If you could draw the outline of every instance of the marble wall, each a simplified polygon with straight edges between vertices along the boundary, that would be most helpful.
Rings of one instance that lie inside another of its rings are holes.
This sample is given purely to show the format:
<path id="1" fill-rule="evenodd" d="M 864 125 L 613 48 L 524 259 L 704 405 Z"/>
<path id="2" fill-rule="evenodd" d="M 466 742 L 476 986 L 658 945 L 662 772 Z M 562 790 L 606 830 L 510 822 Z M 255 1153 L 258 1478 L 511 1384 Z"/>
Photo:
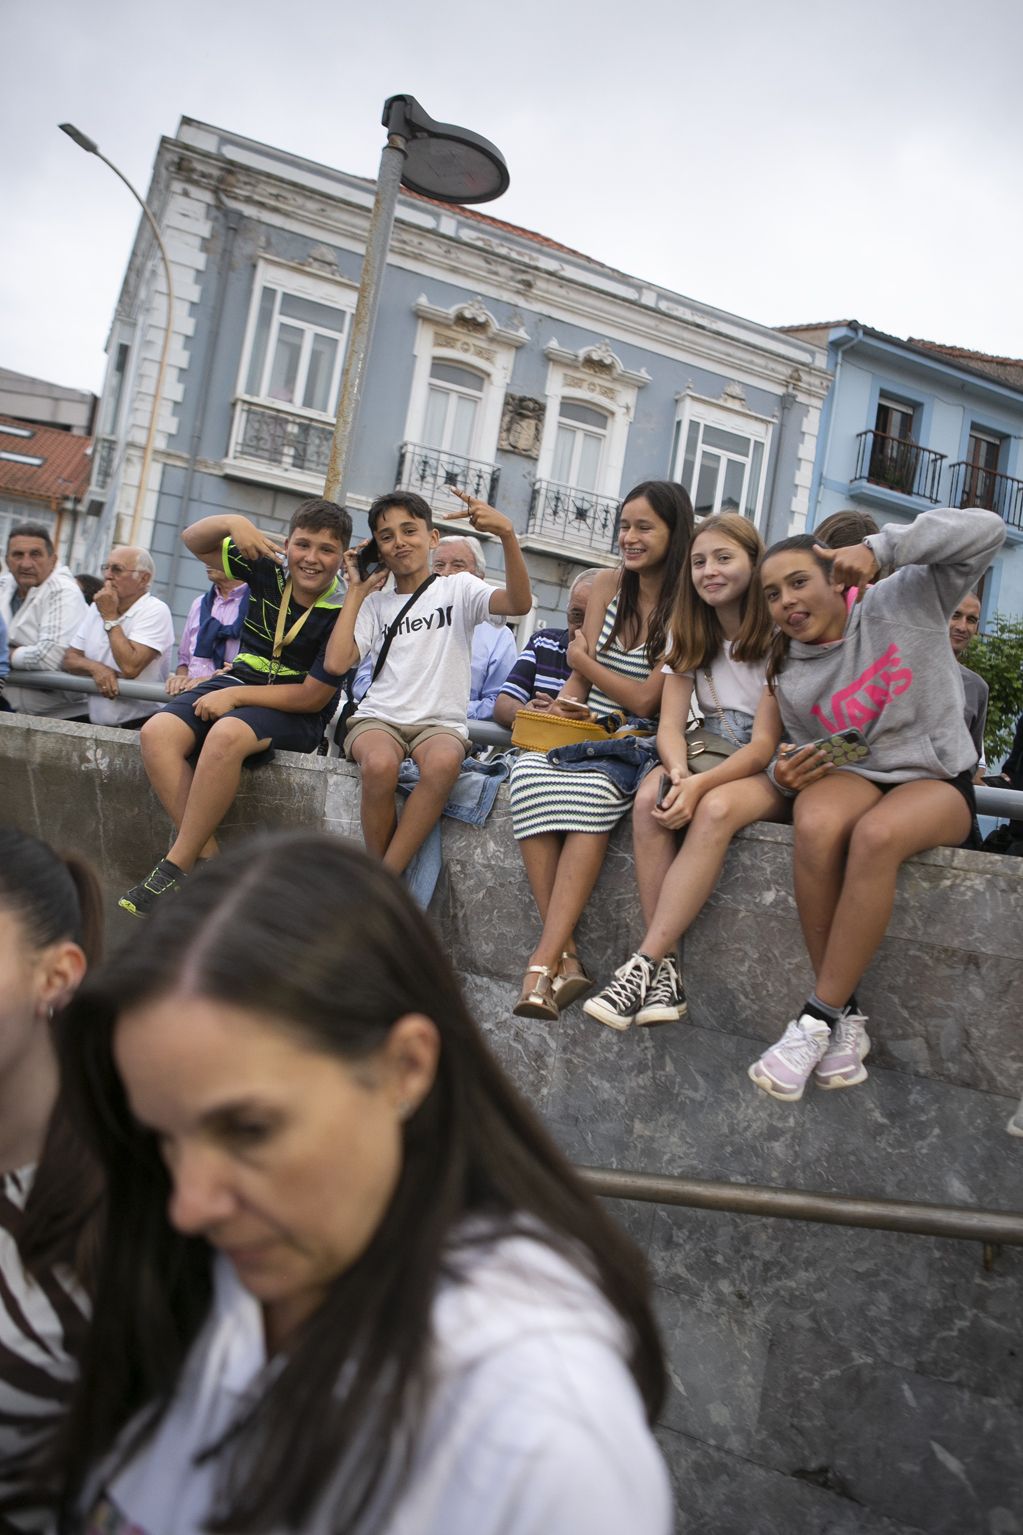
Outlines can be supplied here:
<path id="1" fill-rule="evenodd" d="M 1022 1209 L 1023 1145 L 1003 1129 L 1023 1085 L 1023 866 L 1015 860 L 941 849 L 910 861 L 903 871 L 889 933 L 858 995 L 871 1016 L 870 1076 L 862 1086 L 785 1105 L 755 1091 L 745 1067 L 791 1015 L 809 980 L 789 886 L 790 832 L 758 825 L 736 839 L 718 890 L 689 935 L 685 955 L 691 1013 L 683 1024 L 615 1034 L 572 1007 L 554 1026 L 512 1017 L 510 1010 L 537 927 L 503 797 L 485 829 L 444 824 L 445 868 L 430 911 L 497 1055 L 574 1160 L 590 1164 L 835 1192 Z M 615 1211 L 648 1255 L 670 1364 L 670 1394 L 659 1432 L 678 1487 L 679 1530 L 697 1535 L 1023 1535 L 1023 1248 L 985 1252 L 977 1244 L 616 1201 Z M 132 930 L 113 902 L 165 850 L 167 826 L 148 794 L 133 738 L 114 731 L 6 717 L 0 724 L 0 815 L 96 859 L 103 869 L 114 936 Z M 262 826 L 324 824 L 342 835 L 358 835 L 358 781 L 340 762 L 286 756 L 247 775 L 224 832 L 228 840 Z M 627 826 L 617 834 L 580 933 L 580 950 L 600 980 L 631 951 L 638 923 Z"/>

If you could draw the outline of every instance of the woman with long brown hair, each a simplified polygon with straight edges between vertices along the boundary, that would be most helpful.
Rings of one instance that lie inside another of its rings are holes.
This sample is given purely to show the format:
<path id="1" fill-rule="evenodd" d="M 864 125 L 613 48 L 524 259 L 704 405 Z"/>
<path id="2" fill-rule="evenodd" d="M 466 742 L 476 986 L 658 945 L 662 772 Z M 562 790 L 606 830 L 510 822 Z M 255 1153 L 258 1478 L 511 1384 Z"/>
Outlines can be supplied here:
<path id="1" fill-rule="evenodd" d="M 104 1233 L 92 1328 L 60 1458 L 69 1517 L 89 1530 L 188 1535 L 198 1530 L 357 1535 L 534 1535 L 541 1530 L 666 1535 L 672 1523 L 666 1475 L 648 1425 L 660 1404 L 665 1378 L 641 1260 L 586 1190 L 489 1055 L 430 927 L 394 877 L 360 851 L 319 834 L 284 834 L 249 843 L 206 866 L 79 995 L 65 1040 L 67 1078 L 81 1084 L 80 1116 L 108 1177 L 111 1219 Z"/>
<path id="2" fill-rule="evenodd" d="M 700 525 L 690 547 L 689 578 L 681 584 L 670 627 L 670 639 L 657 747 L 665 773 L 650 776 L 639 789 L 633 819 L 636 874 L 647 929 L 638 950 L 619 967 L 608 987 L 583 1005 L 589 1015 L 616 1029 L 678 1020 L 688 1010 L 683 982 L 673 951 L 715 888 L 734 832 L 758 820 L 780 820 L 787 816 L 786 801 L 762 770 L 764 723 L 760 710 L 772 629 L 757 570 L 765 548 L 753 524 L 739 514 L 725 513 L 708 517 Z M 685 733 L 694 696 L 710 730 L 737 749 L 719 765 L 704 773 L 690 771 Z"/>
<path id="3" fill-rule="evenodd" d="M 599 573 L 589 600 L 583 631 L 569 646 L 568 659 L 573 671 L 553 709 L 574 718 L 603 718 L 617 711 L 649 721 L 658 715 L 664 678 L 661 671 L 670 617 L 678 585 L 683 579 L 693 525 L 692 502 L 682 486 L 666 481 L 646 481 L 625 496 L 619 517 L 620 568 Z M 592 985 L 578 954 L 574 930 L 599 875 L 613 828 L 631 808 L 635 787 L 626 787 L 611 771 L 576 771 L 553 763 L 542 753 L 526 752 L 514 763 L 509 788 L 515 834 L 542 925 L 542 931 L 529 960 L 515 1014 L 556 1021 L 560 1010 L 585 993 Z"/>

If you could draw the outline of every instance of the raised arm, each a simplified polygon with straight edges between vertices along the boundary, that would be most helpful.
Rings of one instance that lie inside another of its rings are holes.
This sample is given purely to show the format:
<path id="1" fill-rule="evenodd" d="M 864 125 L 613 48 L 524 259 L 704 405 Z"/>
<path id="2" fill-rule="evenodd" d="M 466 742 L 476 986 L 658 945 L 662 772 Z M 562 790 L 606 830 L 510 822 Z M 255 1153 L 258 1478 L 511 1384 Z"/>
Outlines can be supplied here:
<path id="1" fill-rule="evenodd" d="M 490 599 L 490 612 L 495 615 L 521 616 L 529 612 L 532 602 L 532 592 L 529 574 L 512 524 L 506 516 L 479 499 L 453 487 L 453 492 L 465 505 L 466 511 L 449 514 L 448 520 L 456 520 L 463 516 L 467 517 L 474 530 L 496 535 L 502 543 L 505 567 L 505 586 L 495 589 Z"/>
<path id="2" fill-rule="evenodd" d="M 191 553 L 203 560 L 219 557 L 225 539 L 231 539 L 244 559 L 251 562 L 260 557 L 269 557 L 279 564 L 283 557 L 283 546 L 258 530 L 248 518 L 238 514 L 227 514 L 204 518 L 192 524 L 181 533 L 182 540 Z"/>

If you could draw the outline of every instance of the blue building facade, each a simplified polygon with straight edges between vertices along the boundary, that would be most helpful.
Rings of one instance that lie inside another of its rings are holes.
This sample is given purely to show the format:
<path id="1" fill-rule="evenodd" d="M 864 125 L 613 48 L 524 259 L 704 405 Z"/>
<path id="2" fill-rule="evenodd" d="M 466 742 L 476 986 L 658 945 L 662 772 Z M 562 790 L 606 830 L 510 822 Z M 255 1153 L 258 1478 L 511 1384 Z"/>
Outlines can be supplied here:
<path id="1" fill-rule="evenodd" d="M 785 329 L 825 350 L 834 381 L 824 407 L 811 493 L 810 528 L 832 513 L 852 505 L 868 511 L 879 521 L 906 522 L 933 505 L 978 506 L 999 512 L 1008 527 L 1005 546 L 982 584 L 983 625 L 998 611 L 1014 616 L 1023 613 L 1023 362 L 915 340 L 904 341 L 851 321 Z"/>
<path id="2" fill-rule="evenodd" d="M 451 484 L 493 500 L 515 522 L 533 578 L 538 622 L 559 623 L 568 587 L 583 566 L 616 563 L 616 512 L 623 493 L 644 478 L 675 478 L 687 484 L 700 515 L 731 507 L 750 517 L 768 540 L 805 527 L 821 410 L 830 381 L 817 345 L 701 305 L 485 214 L 403 193 L 398 205 L 346 496 L 360 537 L 373 496 L 400 484 L 425 494 L 440 522 L 458 506 Z M 157 582 L 180 619 L 203 580 L 201 568 L 181 550 L 179 530 L 202 515 L 241 511 L 269 532 L 280 532 L 302 497 L 321 492 L 374 190 L 372 183 L 188 118 L 159 148 L 149 194 L 168 247 L 176 285 L 170 365 L 160 399 L 157 438 L 137 532 L 157 560 Z M 148 231 L 140 226 L 111 328 L 81 558 L 91 558 L 127 531 L 138 497 L 142 449 L 152 409 L 167 297 Z M 486 545 L 493 578 L 500 575 L 500 544 Z"/>

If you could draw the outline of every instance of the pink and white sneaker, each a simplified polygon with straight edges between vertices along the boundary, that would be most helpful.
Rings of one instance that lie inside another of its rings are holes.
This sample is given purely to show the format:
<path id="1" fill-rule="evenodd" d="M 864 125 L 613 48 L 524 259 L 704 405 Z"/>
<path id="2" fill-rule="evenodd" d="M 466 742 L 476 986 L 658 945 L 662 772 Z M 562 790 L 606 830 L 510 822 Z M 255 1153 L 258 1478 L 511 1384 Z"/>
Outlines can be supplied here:
<path id="1" fill-rule="evenodd" d="M 801 1098 L 807 1081 L 826 1052 L 831 1036 L 827 1024 L 814 1016 L 804 1013 L 800 1018 L 789 1023 L 781 1039 L 748 1068 L 748 1075 L 755 1085 L 772 1096 L 785 1101 L 795 1102 Z"/>
<path id="2" fill-rule="evenodd" d="M 872 1045 L 866 1031 L 867 1018 L 862 1013 L 847 1011 L 843 1012 L 834 1028 L 830 1043 L 813 1073 L 815 1083 L 820 1089 L 829 1090 L 850 1087 L 864 1081 L 869 1074 L 863 1063 Z"/>

